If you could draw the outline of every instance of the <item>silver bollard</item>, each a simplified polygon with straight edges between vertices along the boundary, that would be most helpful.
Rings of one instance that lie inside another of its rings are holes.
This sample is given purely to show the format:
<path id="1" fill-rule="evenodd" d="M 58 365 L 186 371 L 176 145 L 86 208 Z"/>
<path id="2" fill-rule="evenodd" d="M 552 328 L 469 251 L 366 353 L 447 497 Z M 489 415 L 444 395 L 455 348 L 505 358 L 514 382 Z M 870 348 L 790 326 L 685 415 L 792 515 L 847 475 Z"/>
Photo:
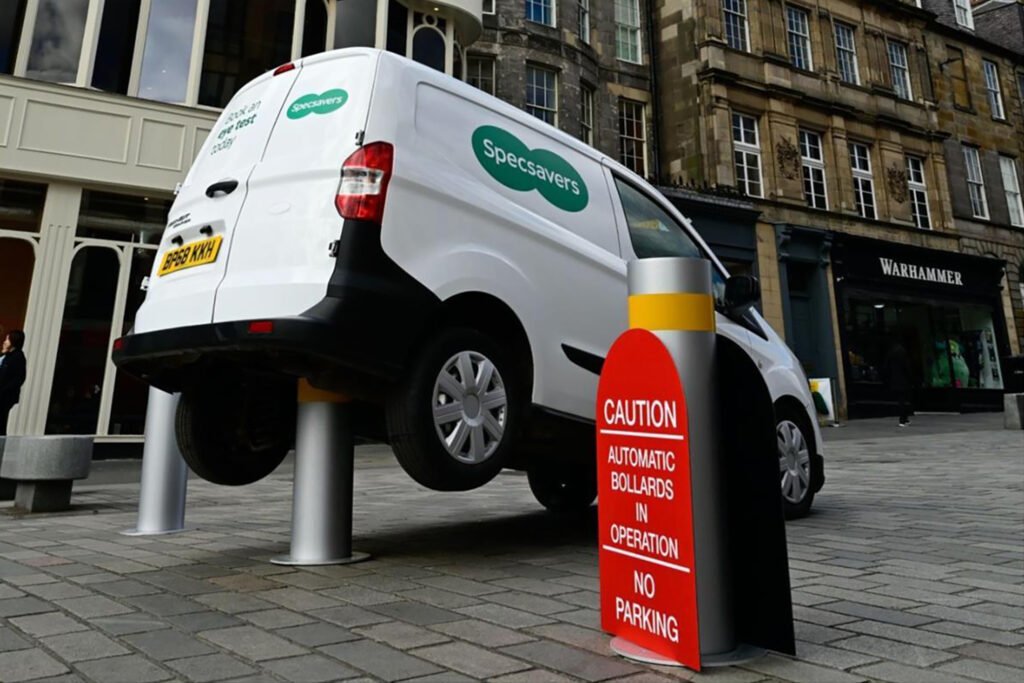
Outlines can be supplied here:
<path id="1" fill-rule="evenodd" d="M 733 610 L 726 530 L 727 525 L 723 476 L 717 441 L 719 422 L 715 375 L 715 314 L 710 261 L 694 258 L 652 258 L 628 262 L 627 267 L 630 327 L 651 330 L 666 346 L 679 372 L 685 394 L 690 426 L 689 437 L 697 599 L 701 660 L 704 665 L 714 665 L 718 656 L 728 661 L 737 648 Z"/>
<path id="2" fill-rule="evenodd" d="M 149 393 L 146 421 L 137 528 L 122 532 L 126 535 L 151 535 L 175 533 L 184 530 L 184 524 L 188 468 L 179 451 L 175 434 L 175 421 L 179 395 L 167 393 L 151 387 Z"/>
<path id="3" fill-rule="evenodd" d="M 345 397 L 311 387 L 305 380 L 300 380 L 296 448 L 293 482 L 292 531 L 289 555 L 271 558 L 273 564 L 296 566 L 309 566 L 352 563 L 369 559 L 369 554 L 352 552 L 352 533 L 354 450 L 350 407 Z"/>

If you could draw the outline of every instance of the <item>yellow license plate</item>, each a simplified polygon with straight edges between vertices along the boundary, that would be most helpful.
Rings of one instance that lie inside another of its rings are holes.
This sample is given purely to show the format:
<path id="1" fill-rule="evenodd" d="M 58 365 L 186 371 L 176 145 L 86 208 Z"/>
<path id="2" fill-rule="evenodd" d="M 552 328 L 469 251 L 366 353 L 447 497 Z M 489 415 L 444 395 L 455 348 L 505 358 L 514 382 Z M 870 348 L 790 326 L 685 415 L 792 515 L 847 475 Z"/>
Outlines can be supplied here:
<path id="1" fill-rule="evenodd" d="M 222 241 L 223 236 L 216 236 L 211 238 L 183 245 L 165 253 L 158 272 L 158 276 L 162 276 L 185 269 L 209 264 L 216 261 Z"/>

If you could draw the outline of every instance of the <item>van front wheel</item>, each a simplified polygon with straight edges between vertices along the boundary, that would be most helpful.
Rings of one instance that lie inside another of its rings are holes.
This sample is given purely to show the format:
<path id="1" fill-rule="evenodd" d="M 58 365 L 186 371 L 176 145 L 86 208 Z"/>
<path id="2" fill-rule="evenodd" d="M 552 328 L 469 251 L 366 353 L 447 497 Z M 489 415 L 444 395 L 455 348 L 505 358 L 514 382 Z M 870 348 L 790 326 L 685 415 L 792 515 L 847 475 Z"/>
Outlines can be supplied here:
<path id="1" fill-rule="evenodd" d="M 597 497 L 597 482 L 596 469 L 592 462 L 576 463 L 563 460 L 553 460 L 549 458 L 532 463 L 527 473 L 530 488 L 536 499 L 550 511 L 559 514 L 570 514 L 579 513 L 589 508 Z"/>
<path id="2" fill-rule="evenodd" d="M 413 367 L 407 381 L 400 386 L 388 404 L 387 415 L 389 439 L 399 463 L 414 480 L 431 489 L 450 491 L 469 490 L 486 484 L 507 464 L 522 414 L 522 383 L 505 351 L 489 337 L 474 330 L 455 328 L 443 332 L 423 349 Z"/>

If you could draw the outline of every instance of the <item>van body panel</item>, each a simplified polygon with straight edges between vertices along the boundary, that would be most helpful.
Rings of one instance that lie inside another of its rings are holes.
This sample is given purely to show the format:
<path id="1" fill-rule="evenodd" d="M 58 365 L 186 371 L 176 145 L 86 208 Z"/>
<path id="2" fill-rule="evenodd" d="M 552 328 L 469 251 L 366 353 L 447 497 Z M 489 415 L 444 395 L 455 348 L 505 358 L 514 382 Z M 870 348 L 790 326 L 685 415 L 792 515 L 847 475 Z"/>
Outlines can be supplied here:
<path id="1" fill-rule="evenodd" d="M 214 322 L 295 315 L 323 300 L 335 264 L 330 245 L 340 237 L 343 221 L 335 206 L 343 162 L 358 148 L 357 136 L 365 128 L 378 56 L 371 52 L 355 52 L 329 60 L 319 59 L 303 62 L 263 155 L 249 177 L 248 196 L 239 218 L 222 283 L 217 293 Z"/>
<path id="2" fill-rule="evenodd" d="M 237 93 L 224 110 L 195 160 L 179 191 L 169 215 L 169 222 L 158 251 L 146 298 L 136 317 L 135 330 L 143 332 L 207 323 L 212 321 L 217 288 L 224 276 L 230 257 L 235 229 L 247 199 L 249 179 L 261 156 L 296 76 L 297 70 L 274 76 L 266 74 L 254 80 Z M 165 254 L 176 247 L 205 238 L 207 235 L 222 238 L 216 262 L 159 276 L 158 272 Z M 230 193 L 207 196 L 209 186 L 222 181 L 234 181 L 238 184 Z"/>
<path id="3" fill-rule="evenodd" d="M 619 254 L 619 242 L 603 172 L 593 156 L 566 144 L 528 116 L 470 87 L 424 70 L 403 68 L 396 72 L 397 87 L 376 93 L 367 138 L 391 133 L 374 127 L 378 111 L 401 111 L 395 130 L 395 166 L 382 226 L 382 243 L 386 253 L 444 301 L 460 293 L 478 291 L 496 296 L 516 311 L 530 341 L 534 361 L 533 402 L 551 409 L 593 418 L 597 377 L 568 360 L 561 348 L 563 343 L 603 357 L 625 321 L 625 265 Z M 474 147 L 474 132 L 485 126 L 507 132 L 527 151 L 542 150 L 566 162 L 588 192 L 585 207 L 563 210 L 535 189 L 517 191 L 497 181 L 484 167 Z M 382 82 L 393 60 L 384 56 L 380 74 Z M 409 92 L 416 93 L 414 108 L 399 100 Z M 609 301 L 622 301 L 622 306 L 599 305 Z"/>

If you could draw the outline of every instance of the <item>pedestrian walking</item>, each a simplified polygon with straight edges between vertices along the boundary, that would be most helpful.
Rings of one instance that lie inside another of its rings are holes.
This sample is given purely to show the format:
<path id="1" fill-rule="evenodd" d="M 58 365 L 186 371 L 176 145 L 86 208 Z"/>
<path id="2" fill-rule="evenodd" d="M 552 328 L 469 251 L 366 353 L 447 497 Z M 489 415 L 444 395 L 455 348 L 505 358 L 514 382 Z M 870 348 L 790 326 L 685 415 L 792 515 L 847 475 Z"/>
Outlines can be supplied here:
<path id="1" fill-rule="evenodd" d="M 891 394 L 898 404 L 899 416 L 899 427 L 905 427 L 911 423 L 909 417 L 912 409 L 911 402 L 911 371 L 908 352 L 898 339 L 890 348 L 885 360 L 884 373 Z"/>
<path id="2" fill-rule="evenodd" d="M 20 390 L 26 378 L 26 360 L 22 349 L 26 338 L 22 330 L 11 330 L 4 337 L 0 351 L 0 436 L 6 436 L 9 412 L 20 400 Z"/>

